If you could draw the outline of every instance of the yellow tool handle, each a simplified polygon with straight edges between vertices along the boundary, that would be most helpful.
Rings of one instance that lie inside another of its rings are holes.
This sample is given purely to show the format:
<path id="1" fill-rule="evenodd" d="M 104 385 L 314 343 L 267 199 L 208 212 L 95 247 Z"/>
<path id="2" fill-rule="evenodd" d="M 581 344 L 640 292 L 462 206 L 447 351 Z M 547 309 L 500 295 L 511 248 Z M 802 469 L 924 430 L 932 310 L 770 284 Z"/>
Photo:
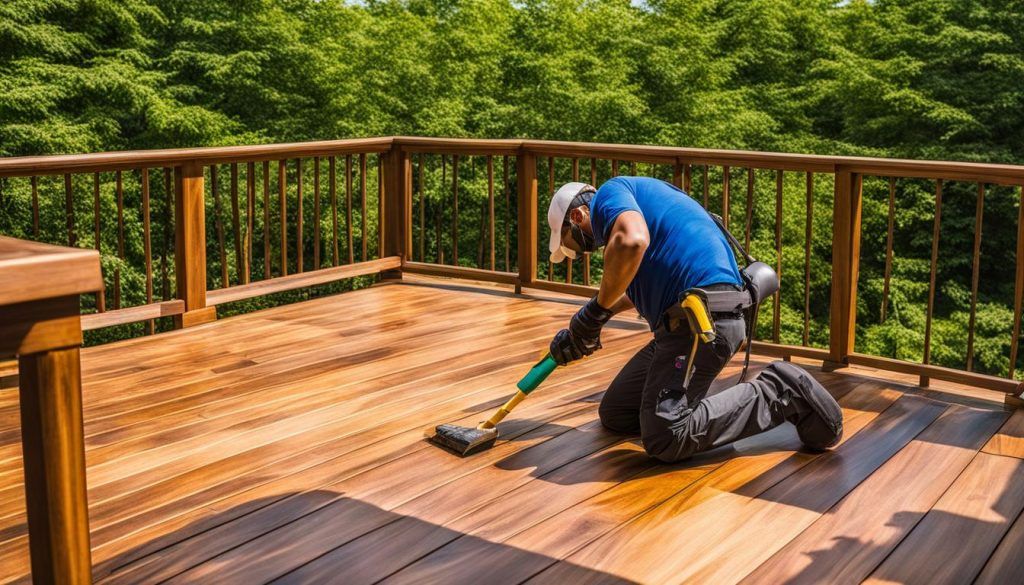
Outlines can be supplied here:
<path id="1" fill-rule="evenodd" d="M 517 391 L 517 393 L 513 396 L 500 408 L 494 413 L 490 419 L 481 423 L 477 428 L 482 430 L 493 429 L 499 423 L 523 400 L 527 397 L 527 394 L 521 391 Z"/>
<path id="2" fill-rule="evenodd" d="M 681 306 L 687 311 L 686 314 L 691 327 L 696 334 L 698 331 L 702 339 L 705 343 L 709 343 L 714 340 L 716 336 L 712 322 L 702 299 L 696 294 L 689 294 L 684 299 Z"/>

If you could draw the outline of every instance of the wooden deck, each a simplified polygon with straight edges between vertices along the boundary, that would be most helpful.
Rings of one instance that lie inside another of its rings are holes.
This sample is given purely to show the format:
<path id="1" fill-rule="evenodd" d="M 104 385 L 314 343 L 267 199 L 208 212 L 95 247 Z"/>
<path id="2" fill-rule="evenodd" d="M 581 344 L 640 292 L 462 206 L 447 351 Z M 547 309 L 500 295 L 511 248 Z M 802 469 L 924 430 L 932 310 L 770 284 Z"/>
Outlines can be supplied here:
<path id="1" fill-rule="evenodd" d="M 606 329 L 604 350 L 591 359 L 557 372 L 503 424 L 497 447 L 463 460 L 424 441 L 424 432 L 441 422 L 475 423 L 500 404 L 580 301 L 548 295 L 515 296 L 502 288 L 422 281 L 395 283 L 224 320 L 187 330 L 83 351 L 84 404 L 94 576 L 105 583 L 542 583 L 809 582 L 1008 583 L 1024 572 L 1024 414 L 1009 414 L 979 391 L 926 391 L 873 377 L 872 370 L 813 371 L 839 398 L 846 416 L 846 437 L 838 449 L 820 456 L 800 451 L 793 427 L 786 426 L 681 464 L 663 465 L 645 456 L 637 440 L 602 431 L 596 412 L 601 390 L 649 334 L 639 321 L 619 317 Z M 16 392 L 0 392 L 0 577 L 9 582 L 29 580 Z"/>

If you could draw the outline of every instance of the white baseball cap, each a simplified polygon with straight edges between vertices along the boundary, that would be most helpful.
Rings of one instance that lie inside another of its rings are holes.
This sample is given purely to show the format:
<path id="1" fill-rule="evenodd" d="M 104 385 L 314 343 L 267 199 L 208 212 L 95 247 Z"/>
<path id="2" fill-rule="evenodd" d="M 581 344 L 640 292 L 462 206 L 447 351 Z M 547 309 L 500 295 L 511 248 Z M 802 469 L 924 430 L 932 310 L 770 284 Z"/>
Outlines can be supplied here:
<path id="1" fill-rule="evenodd" d="M 548 220 L 551 231 L 549 246 L 551 263 L 560 263 L 567 257 L 575 260 L 576 252 L 564 246 L 561 243 L 561 231 L 570 204 L 580 193 L 597 191 L 594 187 L 588 184 L 580 182 L 570 182 L 559 188 L 553 195 L 548 212 Z"/>

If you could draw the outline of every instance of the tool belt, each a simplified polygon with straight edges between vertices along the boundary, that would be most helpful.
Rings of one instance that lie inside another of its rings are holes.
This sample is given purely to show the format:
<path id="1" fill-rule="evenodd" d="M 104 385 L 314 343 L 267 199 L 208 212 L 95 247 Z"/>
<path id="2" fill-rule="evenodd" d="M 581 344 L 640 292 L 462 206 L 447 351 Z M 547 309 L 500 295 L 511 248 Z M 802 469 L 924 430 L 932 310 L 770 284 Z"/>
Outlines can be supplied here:
<path id="1" fill-rule="evenodd" d="M 669 331 L 680 329 L 684 318 L 694 336 L 694 341 L 686 367 L 684 386 L 688 388 L 698 341 L 709 343 L 715 339 L 714 318 L 734 318 L 742 315 L 747 317 L 746 347 L 744 365 L 740 378 L 741 382 L 745 379 L 749 365 L 752 335 L 755 329 L 760 303 L 777 292 L 780 286 L 778 276 L 773 269 L 766 264 L 755 260 L 726 228 L 720 216 L 709 212 L 711 217 L 729 242 L 746 261 L 746 266 L 739 271 L 744 282 L 742 289 L 730 284 L 717 284 L 688 289 L 679 296 L 678 302 L 668 309 L 663 317 L 662 326 Z"/>

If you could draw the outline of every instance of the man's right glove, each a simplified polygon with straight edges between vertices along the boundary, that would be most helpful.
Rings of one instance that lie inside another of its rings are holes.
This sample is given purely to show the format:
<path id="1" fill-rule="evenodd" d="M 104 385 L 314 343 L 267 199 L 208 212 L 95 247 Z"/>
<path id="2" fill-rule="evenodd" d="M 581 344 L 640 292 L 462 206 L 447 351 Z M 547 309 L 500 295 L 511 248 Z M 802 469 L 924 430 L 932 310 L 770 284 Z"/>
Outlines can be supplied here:
<path id="1" fill-rule="evenodd" d="M 559 365 L 565 365 L 570 362 L 590 355 L 602 347 L 600 340 L 600 332 L 604 324 L 612 317 L 613 313 L 600 305 L 595 296 L 579 310 L 570 321 L 569 327 L 558 332 L 550 344 L 550 352 L 552 356 Z"/>

